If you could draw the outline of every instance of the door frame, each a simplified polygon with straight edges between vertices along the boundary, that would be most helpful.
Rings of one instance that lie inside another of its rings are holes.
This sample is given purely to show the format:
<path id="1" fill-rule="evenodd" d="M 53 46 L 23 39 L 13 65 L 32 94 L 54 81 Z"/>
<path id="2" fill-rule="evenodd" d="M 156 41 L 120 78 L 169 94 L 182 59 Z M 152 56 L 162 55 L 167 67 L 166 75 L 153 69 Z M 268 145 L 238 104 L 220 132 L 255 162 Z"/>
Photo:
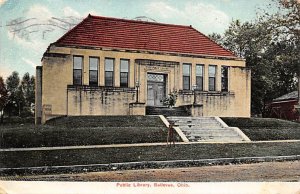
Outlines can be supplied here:
<path id="1" fill-rule="evenodd" d="M 151 83 L 163 83 L 164 88 L 164 92 L 163 97 L 165 98 L 167 95 L 167 84 L 168 74 L 164 73 L 148 72 L 147 73 L 147 78 L 146 76 L 147 82 L 147 91 L 146 89 L 147 93 L 146 94 L 147 98 L 146 102 L 147 106 L 149 106 L 148 103 L 148 92 L 149 82 Z M 153 81 L 151 80 L 149 81 L 148 74 L 152 74 L 161 75 L 163 76 L 163 81 Z M 154 100 L 154 105 L 150 105 L 153 106 L 158 106 L 160 105 L 155 105 L 155 98 Z"/>

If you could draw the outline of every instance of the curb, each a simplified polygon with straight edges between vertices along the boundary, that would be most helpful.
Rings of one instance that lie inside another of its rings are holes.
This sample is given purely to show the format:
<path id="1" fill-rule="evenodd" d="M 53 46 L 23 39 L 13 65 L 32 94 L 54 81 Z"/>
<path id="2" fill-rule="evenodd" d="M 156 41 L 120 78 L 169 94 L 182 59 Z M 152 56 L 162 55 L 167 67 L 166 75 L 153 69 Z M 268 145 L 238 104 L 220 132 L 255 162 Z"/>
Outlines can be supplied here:
<path id="1" fill-rule="evenodd" d="M 101 164 L 80 165 L 62 166 L 49 166 L 33 167 L 11 168 L 0 168 L 0 176 L 16 175 L 29 174 L 34 174 L 61 173 L 80 173 L 85 172 L 106 171 L 127 170 L 144 169 L 155 168 L 155 169 L 164 168 L 192 167 L 207 166 L 221 165 L 244 164 L 264 162 L 274 162 L 289 161 L 300 160 L 300 155 L 293 155 L 289 156 L 277 156 L 255 157 L 226 158 L 210 159 L 188 160 L 157 161 L 152 161 L 130 162 L 121 163 Z M 2 177 L 0 180 L 4 178 Z"/>

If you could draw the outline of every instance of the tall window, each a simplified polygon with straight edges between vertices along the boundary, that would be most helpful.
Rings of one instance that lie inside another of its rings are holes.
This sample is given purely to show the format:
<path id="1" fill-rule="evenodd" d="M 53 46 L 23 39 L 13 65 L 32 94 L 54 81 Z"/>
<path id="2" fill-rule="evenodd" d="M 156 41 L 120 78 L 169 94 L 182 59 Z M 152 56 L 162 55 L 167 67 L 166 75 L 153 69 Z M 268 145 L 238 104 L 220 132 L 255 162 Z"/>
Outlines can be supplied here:
<path id="1" fill-rule="evenodd" d="M 183 64 L 183 90 L 190 90 L 190 72 L 191 64 Z"/>
<path id="2" fill-rule="evenodd" d="M 73 85 L 82 85 L 82 77 L 83 61 L 83 57 L 81 56 L 74 56 L 73 59 Z"/>
<path id="3" fill-rule="evenodd" d="M 94 86 L 98 86 L 98 70 L 99 62 L 99 58 L 94 57 L 90 57 L 89 60 L 89 85 Z"/>
<path id="4" fill-rule="evenodd" d="M 222 75 L 221 80 L 221 90 L 224 91 L 228 91 L 228 67 L 226 66 L 222 66 L 221 71 L 221 77 Z"/>
<path id="5" fill-rule="evenodd" d="M 123 87 L 128 87 L 128 81 L 129 75 L 128 77 L 129 67 L 129 60 L 125 59 L 121 59 L 120 62 L 120 86 Z"/>
<path id="6" fill-rule="evenodd" d="M 214 65 L 209 65 L 209 91 L 215 91 L 216 89 L 216 66 Z"/>
<path id="7" fill-rule="evenodd" d="M 203 91 L 203 80 L 204 70 L 204 66 L 202 65 L 196 65 L 196 80 L 197 90 L 199 90 Z"/>
<path id="8" fill-rule="evenodd" d="M 114 81 L 114 59 L 106 58 L 105 61 L 105 86 L 111 86 L 111 88 L 114 84 L 113 79 Z"/>

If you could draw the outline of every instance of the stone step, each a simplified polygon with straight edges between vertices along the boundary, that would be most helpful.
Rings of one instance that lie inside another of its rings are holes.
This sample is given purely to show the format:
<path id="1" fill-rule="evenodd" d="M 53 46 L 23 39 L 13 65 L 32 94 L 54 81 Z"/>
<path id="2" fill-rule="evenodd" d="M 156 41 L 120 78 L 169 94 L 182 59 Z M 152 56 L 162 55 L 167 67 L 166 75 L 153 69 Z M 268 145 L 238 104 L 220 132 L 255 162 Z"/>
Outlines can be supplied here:
<path id="1" fill-rule="evenodd" d="M 217 121 L 213 118 L 198 119 L 194 119 L 189 117 L 168 117 L 168 119 L 173 120 L 177 120 L 181 122 L 189 121 L 194 122 L 202 122 Z"/>
<path id="2" fill-rule="evenodd" d="M 168 117 L 171 116 L 189 116 L 191 115 L 182 108 L 180 107 L 167 108 L 169 107 L 146 107 L 146 114 L 149 115 L 163 115 Z"/>
<path id="3" fill-rule="evenodd" d="M 240 142 L 244 140 L 240 138 L 234 138 L 230 137 L 230 138 L 223 137 L 221 138 L 191 138 L 189 139 L 191 143 L 192 142 Z"/>
<path id="4" fill-rule="evenodd" d="M 220 132 L 233 131 L 233 130 L 226 128 L 216 127 L 218 128 L 199 128 L 193 127 L 195 128 L 184 127 L 180 127 L 181 130 L 186 131 L 192 131 L 190 132 L 195 131 L 213 131 Z"/>
<path id="5" fill-rule="evenodd" d="M 179 120 L 181 121 L 177 120 L 172 120 L 175 121 L 177 123 L 185 123 L 183 124 L 188 123 L 200 124 L 203 123 L 217 123 L 217 121 L 215 120 L 210 120 L 200 121 L 186 120 Z M 169 120 L 171 120 L 170 118 Z"/>
<path id="6" fill-rule="evenodd" d="M 221 126 L 221 124 L 215 121 L 205 122 L 201 123 L 203 122 L 179 122 L 175 121 L 175 124 L 182 125 L 211 125 L 216 124 Z"/>
<path id="7" fill-rule="evenodd" d="M 185 116 L 170 116 L 170 118 L 173 118 L 186 119 L 198 120 L 201 119 L 199 120 L 204 119 L 215 119 L 215 117 L 207 116 L 209 117 L 199 117 Z"/>
<path id="8" fill-rule="evenodd" d="M 238 137 L 240 136 L 236 133 L 227 133 L 229 132 L 221 133 L 208 133 L 202 132 L 198 133 L 200 132 L 194 133 L 189 132 L 185 132 L 183 133 L 187 136 L 203 136 L 208 137 L 206 136 L 221 137 Z"/>
<path id="9" fill-rule="evenodd" d="M 216 141 L 241 141 L 243 140 L 239 137 L 221 137 L 205 136 L 187 136 L 187 138 L 191 141 L 207 140 Z"/>
<path id="10" fill-rule="evenodd" d="M 237 133 L 233 130 L 227 129 L 226 128 L 218 129 L 193 129 L 195 130 L 184 129 L 180 128 L 181 130 L 186 132 L 193 133 L 209 132 L 210 133 L 224 133 L 228 132 L 229 133 Z"/>
<path id="11" fill-rule="evenodd" d="M 222 127 L 218 125 L 217 127 L 217 125 L 203 126 L 192 126 L 182 125 L 177 126 L 183 130 L 193 130 L 191 131 L 196 130 L 210 130 L 214 129 L 212 130 L 225 129 L 223 128 Z"/>
<path id="12" fill-rule="evenodd" d="M 195 131 L 191 132 L 187 131 L 182 131 L 185 133 L 183 134 L 190 135 L 209 135 L 224 136 L 235 136 L 237 135 L 238 137 L 238 134 L 234 132 L 215 132 L 199 131 Z"/>
<path id="13" fill-rule="evenodd" d="M 188 140 L 192 142 L 197 142 L 201 141 L 207 142 L 211 141 L 212 142 L 228 142 L 243 141 L 243 138 L 234 130 L 233 129 L 224 127 L 215 117 L 179 117 L 173 116 L 167 118 L 170 122 L 170 120 L 175 121 L 175 125 L 179 127 Z"/>

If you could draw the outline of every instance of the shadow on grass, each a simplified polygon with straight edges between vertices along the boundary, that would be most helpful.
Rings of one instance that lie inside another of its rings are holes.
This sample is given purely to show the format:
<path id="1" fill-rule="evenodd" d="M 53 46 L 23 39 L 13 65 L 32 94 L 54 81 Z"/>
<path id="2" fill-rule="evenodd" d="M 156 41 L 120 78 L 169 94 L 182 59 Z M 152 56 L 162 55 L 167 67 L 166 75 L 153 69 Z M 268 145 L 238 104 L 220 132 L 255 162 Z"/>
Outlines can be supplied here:
<path id="1" fill-rule="evenodd" d="M 147 143 L 166 142 L 167 136 L 167 129 L 166 127 L 159 117 L 139 116 L 123 116 L 87 117 L 82 116 L 80 117 L 65 117 L 53 120 L 45 125 L 37 126 L 27 123 L 24 124 L 6 125 L 0 127 L 0 148 L 19 148 L 40 147 L 69 146 L 92 145 L 122 144 L 143 143 Z"/>
<path id="2" fill-rule="evenodd" d="M 238 127 L 253 141 L 257 141 L 280 140 L 300 140 L 300 123 L 271 118 L 222 118 L 222 120 L 230 126 L 234 127 Z"/>

